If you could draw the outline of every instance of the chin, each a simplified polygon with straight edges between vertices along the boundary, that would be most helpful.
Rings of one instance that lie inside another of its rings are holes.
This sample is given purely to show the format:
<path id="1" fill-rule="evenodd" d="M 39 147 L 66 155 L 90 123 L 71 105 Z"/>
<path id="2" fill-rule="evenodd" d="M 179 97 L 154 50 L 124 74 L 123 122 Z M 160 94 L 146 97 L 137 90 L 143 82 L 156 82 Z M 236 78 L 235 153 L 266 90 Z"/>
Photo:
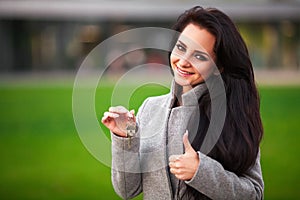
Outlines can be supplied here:
<path id="1" fill-rule="evenodd" d="M 191 83 L 190 82 L 186 80 L 181 78 L 175 77 L 174 79 L 177 84 L 181 86 L 191 86 Z"/>

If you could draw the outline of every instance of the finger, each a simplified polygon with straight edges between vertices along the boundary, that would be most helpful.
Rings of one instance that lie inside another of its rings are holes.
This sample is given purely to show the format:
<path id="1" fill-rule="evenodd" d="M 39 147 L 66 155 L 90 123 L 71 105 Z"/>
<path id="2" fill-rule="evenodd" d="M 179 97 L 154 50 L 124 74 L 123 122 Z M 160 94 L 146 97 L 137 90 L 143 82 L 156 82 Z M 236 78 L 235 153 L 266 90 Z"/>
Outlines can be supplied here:
<path id="1" fill-rule="evenodd" d="M 169 158 L 169 162 L 174 162 L 178 160 L 180 160 L 181 155 L 171 155 Z"/>
<path id="2" fill-rule="evenodd" d="M 105 117 L 103 116 L 101 120 L 102 124 L 103 123 L 107 122 L 107 117 Z"/>
<path id="3" fill-rule="evenodd" d="M 182 180 L 186 180 L 184 177 L 184 175 L 175 173 L 176 174 L 174 174 L 177 179 Z"/>
<path id="4" fill-rule="evenodd" d="M 121 106 L 117 106 L 115 107 L 111 107 L 109 108 L 109 112 L 117 113 L 121 113 L 124 114 L 122 113 L 127 113 L 128 111 L 125 107 Z"/>
<path id="5" fill-rule="evenodd" d="M 169 162 L 169 167 L 171 168 L 175 168 L 175 162 Z"/>
<path id="6" fill-rule="evenodd" d="M 103 116 L 101 120 L 102 124 L 103 123 L 107 122 L 109 117 L 107 116 Z"/>
<path id="7" fill-rule="evenodd" d="M 170 162 L 169 165 L 170 168 L 176 169 L 180 169 L 182 166 L 181 162 Z"/>
<path id="8" fill-rule="evenodd" d="M 175 174 L 176 170 L 174 168 L 170 168 L 170 172 L 173 174 Z"/>
<path id="9" fill-rule="evenodd" d="M 185 150 L 185 152 L 187 152 L 193 150 L 194 152 L 193 148 L 190 143 L 188 139 L 188 132 L 187 130 L 183 136 L 183 142 Z"/>
<path id="10" fill-rule="evenodd" d="M 134 118 L 135 110 L 131 110 L 128 114 L 128 117 Z"/>
<path id="11" fill-rule="evenodd" d="M 112 118 L 108 116 L 103 116 L 101 120 L 102 123 L 104 124 L 110 122 Z"/>
<path id="12" fill-rule="evenodd" d="M 105 112 L 104 115 L 104 117 L 109 118 L 107 117 L 115 118 L 119 117 L 119 114 L 110 112 Z"/>
<path id="13" fill-rule="evenodd" d="M 175 176 L 177 174 L 178 175 L 182 174 L 182 170 L 177 168 L 170 168 L 170 172 L 174 174 Z"/>

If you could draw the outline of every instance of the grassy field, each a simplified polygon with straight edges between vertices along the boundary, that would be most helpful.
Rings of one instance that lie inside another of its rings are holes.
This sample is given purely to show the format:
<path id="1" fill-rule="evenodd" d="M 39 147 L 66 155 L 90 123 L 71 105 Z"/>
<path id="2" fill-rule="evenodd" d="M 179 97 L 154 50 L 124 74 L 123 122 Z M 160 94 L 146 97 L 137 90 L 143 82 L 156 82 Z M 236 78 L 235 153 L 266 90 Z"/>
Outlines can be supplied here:
<path id="1" fill-rule="evenodd" d="M 1 159 L 0 170 L 0 199 L 120 199 L 113 191 L 110 178 L 110 168 L 97 161 L 85 148 L 81 142 L 75 128 L 72 113 L 72 87 L 57 87 L 51 84 L 46 87 L 40 87 L 0 85 L 0 155 Z M 262 158 L 262 165 L 265 183 L 265 199 L 300 199 L 300 172 L 299 151 L 300 131 L 298 127 L 300 116 L 300 87 L 260 87 L 261 99 L 261 111 L 265 132 L 264 138 L 261 144 Z M 130 107 L 137 109 L 146 96 L 155 95 L 166 92 L 166 90 L 158 87 L 148 86 L 139 89 L 134 93 L 130 101 Z M 112 87 L 108 86 L 101 88 L 97 93 L 96 100 L 97 104 L 96 108 L 99 118 L 109 106 Z"/>

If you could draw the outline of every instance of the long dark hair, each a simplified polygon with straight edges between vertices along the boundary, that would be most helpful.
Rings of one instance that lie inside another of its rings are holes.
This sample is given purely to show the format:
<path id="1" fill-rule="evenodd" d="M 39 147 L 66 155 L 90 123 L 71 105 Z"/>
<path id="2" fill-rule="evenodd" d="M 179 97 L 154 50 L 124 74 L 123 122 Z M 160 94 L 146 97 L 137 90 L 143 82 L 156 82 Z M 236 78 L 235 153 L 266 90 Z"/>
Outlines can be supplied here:
<path id="1" fill-rule="evenodd" d="M 181 33 L 187 25 L 191 23 L 198 25 L 206 30 L 215 36 L 216 41 L 213 49 L 216 56 L 216 66 L 219 68 L 225 87 L 227 102 L 227 109 L 224 127 L 217 143 L 208 155 L 222 164 L 225 170 L 233 172 L 239 176 L 245 173 L 255 163 L 259 150 L 259 146 L 263 133 L 263 128 L 259 112 L 260 102 L 258 92 L 255 84 L 252 64 L 250 60 L 247 48 L 238 30 L 230 18 L 225 14 L 217 9 L 211 8 L 205 9 L 199 6 L 196 6 L 184 12 L 178 19 L 173 29 Z M 208 95 L 199 101 L 200 114 L 205 116 L 199 117 L 205 120 L 200 120 L 196 138 L 192 141 L 192 145 L 195 150 L 199 150 L 202 143 L 203 133 L 205 136 L 209 122 L 209 112 L 202 112 L 210 109 L 210 103 L 209 94 L 205 94 Z M 203 195 L 182 181 L 179 185 L 179 190 L 185 190 L 180 192 L 179 199 L 195 199 Z"/>

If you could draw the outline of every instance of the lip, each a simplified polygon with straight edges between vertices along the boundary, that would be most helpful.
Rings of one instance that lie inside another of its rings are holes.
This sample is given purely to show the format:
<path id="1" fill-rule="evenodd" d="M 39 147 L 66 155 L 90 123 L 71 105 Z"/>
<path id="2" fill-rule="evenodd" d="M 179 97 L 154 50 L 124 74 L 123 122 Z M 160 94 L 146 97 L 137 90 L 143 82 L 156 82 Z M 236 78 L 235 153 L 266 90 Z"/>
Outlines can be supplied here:
<path id="1" fill-rule="evenodd" d="M 176 65 L 175 65 L 177 73 L 182 76 L 184 77 L 188 77 L 193 75 L 194 73 L 183 70 Z"/>

